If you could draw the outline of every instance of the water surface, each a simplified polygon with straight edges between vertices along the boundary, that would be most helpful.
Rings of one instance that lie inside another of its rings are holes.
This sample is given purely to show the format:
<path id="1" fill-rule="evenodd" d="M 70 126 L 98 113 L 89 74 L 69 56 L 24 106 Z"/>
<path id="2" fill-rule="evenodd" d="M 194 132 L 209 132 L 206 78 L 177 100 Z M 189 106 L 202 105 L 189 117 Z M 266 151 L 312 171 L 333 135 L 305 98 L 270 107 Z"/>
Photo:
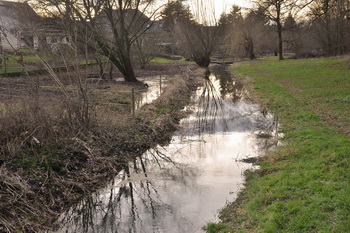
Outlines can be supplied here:
<path id="1" fill-rule="evenodd" d="M 224 207 L 226 203 L 234 200 L 241 188 L 244 181 L 243 172 L 247 169 L 254 169 L 253 164 L 241 162 L 244 159 L 261 155 L 265 150 L 273 145 L 275 140 L 257 137 L 262 131 L 265 135 L 273 132 L 275 128 L 273 116 L 269 114 L 264 116 L 257 105 L 252 103 L 246 99 L 247 93 L 244 87 L 227 72 L 215 70 L 212 74 L 208 73 L 203 87 L 199 88 L 193 98 L 192 103 L 187 109 L 192 111 L 188 118 L 181 120 L 180 129 L 174 136 L 168 146 L 156 148 L 147 152 L 141 157 L 130 163 L 108 186 L 91 196 L 62 216 L 63 228 L 58 232 L 111 232 L 156 233 L 203 232 L 202 227 L 209 222 L 217 221 L 220 208 Z"/>

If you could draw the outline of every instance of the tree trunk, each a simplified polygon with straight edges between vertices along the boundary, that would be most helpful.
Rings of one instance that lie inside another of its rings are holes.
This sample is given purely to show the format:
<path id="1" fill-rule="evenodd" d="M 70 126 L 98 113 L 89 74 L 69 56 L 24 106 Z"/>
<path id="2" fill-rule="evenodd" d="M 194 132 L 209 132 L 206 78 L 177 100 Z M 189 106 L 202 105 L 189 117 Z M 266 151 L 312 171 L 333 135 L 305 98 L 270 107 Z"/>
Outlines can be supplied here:
<path id="1" fill-rule="evenodd" d="M 109 78 L 112 79 L 113 79 L 113 63 L 114 62 L 110 61 L 110 65 L 109 74 Z"/>
<path id="2" fill-rule="evenodd" d="M 249 56 L 251 60 L 255 59 L 256 58 L 254 52 L 254 46 L 252 38 L 250 38 L 249 41 Z"/>
<path id="3" fill-rule="evenodd" d="M 124 78 L 125 81 L 130 82 L 138 82 L 138 79 L 137 81 L 136 77 L 132 64 L 130 56 L 126 56 L 126 55 L 121 56 L 121 60 L 119 60 L 114 56 L 111 55 L 110 58 L 111 62 L 115 65 L 122 74 Z"/>
<path id="4" fill-rule="evenodd" d="M 142 61 L 140 65 L 140 69 L 144 70 L 146 67 L 146 62 Z"/>
<path id="5" fill-rule="evenodd" d="M 283 53 L 283 43 L 282 30 L 283 32 L 282 26 L 280 22 L 277 22 L 277 26 L 278 38 L 278 48 L 279 56 L 279 60 L 284 60 Z"/>
<path id="6" fill-rule="evenodd" d="M 123 59 L 123 63 L 124 69 L 121 71 L 124 77 L 124 80 L 128 82 L 137 82 L 136 76 L 134 71 L 130 57 L 125 57 L 124 55 Z"/>
<path id="7" fill-rule="evenodd" d="M 104 70 L 103 65 L 101 59 L 96 57 L 95 59 L 98 65 L 99 69 L 99 78 L 104 78 Z"/>
<path id="8" fill-rule="evenodd" d="M 194 58 L 195 63 L 201 67 L 208 67 L 211 61 L 209 56 L 205 56 L 198 58 Z"/>

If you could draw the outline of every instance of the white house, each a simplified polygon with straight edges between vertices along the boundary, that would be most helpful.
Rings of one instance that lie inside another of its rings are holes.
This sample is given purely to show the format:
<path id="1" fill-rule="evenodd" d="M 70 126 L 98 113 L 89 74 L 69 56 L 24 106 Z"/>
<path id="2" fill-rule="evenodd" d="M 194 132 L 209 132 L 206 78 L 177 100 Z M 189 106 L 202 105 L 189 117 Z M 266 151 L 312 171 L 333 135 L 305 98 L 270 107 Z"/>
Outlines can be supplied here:
<path id="1" fill-rule="evenodd" d="M 44 48 L 54 50 L 58 48 L 62 45 L 68 44 L 72 41 L 71 37 L 67 31 L 62 24 L 62 19 L 58 18 L 43 18 L 39 21 L 35 34 L 33 47 L 36 49 Z"/>
<path id="2" fill-rule="evenodd" d="M 41 48 L 54 50 L 63 44 L 69 44 L 71 40 L 70 36 L 65 31 L 59 23 L 59 18 L 43 18 L 39 17 L 29 4 L 25 3 L 16 2 L 0 0 L 0 52 L 7 51 L 16 51 L 23 47 L 29 46 L 35 49 L 41 49 Z"/>
<path id="3" fill-rule="evenodd" d="M 39 17 L 31 7 L 26 3 L 13 2 L 9 1 L 4 1 L 0 0 L 0 52 L 5 51 L 10 51 L 17 50 L 24 46 L 23 39 L 26 39 L 33 43 L 34 35 L 29 35 L 28 32 L 32 31 L 31 29 L 37 21 Z M 27 36 L 29 38 L 23 38 Z"/>

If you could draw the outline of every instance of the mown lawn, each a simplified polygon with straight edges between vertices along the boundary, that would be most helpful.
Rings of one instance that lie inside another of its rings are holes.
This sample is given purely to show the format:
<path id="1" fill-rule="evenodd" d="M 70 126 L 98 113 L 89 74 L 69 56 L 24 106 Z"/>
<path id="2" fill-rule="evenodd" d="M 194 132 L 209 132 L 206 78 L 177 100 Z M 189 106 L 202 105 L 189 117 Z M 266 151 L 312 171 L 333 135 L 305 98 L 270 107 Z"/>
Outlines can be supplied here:
<path id="1" fill-rule="evenodd" d="M 350 232 L 350 76 L 349 57 L 342 58 L 289 60 L 279 61 L 270 58 L 249 62 L 244 62 L 232 71 L 237 76 L 241 78 L 251 77 L 257 95 L 261 102 L 280 118 L 284 135 L 285 146 L 279 147 L 278 150 L 260 159 L 260 170 L 253 172 L 248 172 L 246 178 L 246 187 L 236 202 L 229 205 L 221 211 L 222 224 L 208 224 L 207 232 L 338 232 Z"/>

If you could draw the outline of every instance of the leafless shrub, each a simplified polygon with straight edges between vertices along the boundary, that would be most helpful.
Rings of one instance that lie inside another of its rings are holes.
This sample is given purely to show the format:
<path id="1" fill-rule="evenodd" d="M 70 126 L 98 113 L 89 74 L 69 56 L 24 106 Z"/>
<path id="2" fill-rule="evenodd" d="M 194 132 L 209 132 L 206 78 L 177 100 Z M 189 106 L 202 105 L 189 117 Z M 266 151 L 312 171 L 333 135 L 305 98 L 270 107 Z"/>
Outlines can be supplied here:
<path id="1" fill-rule="evenodd" d="M 0 126 L 0 150 L 2 154 L 14 155 L 21 149 L 28 149 L 39 145 L 54 143 L 63 138 L 67 138 L 71 137 L 85 129 L 86 123 L 84 120 L 84 109 L 82 109 L 82 104 L 80 99 L 72 97 L 69 102 L 64 99 L 62 100 L 49 98 L 46 100 L 42 98 L 38 99 L 34 97 L 27 96 L 22 99 L 23 102 L 6 106 L 6 112 L 0 115 L 0 119 L 2 123 Z"/>
<path id="2" fill-rule="evenodd" d="M 45 224 L 45 221 L 54 215 L 48 208 L 35 197 L 36 195 L 31 189 L 25 181 L 18 175 L 8 171 L 4 168 L 0 168 L 0 192 L 1 200 L 0 205 L 1 209 L 0 216 L 0 231 L 5 232 L 14 232 L 18 230 L 18 226 L 21 225 L 21 229 L 23 232 L 34 231 L 36 226 L 30 225 L 32 226 L 27 225 L 26 217 L 30 212 L 31 218 L 36 218 L 38 226 L 40 224 L 43 229 Z"/>
<path id="3" fill-rule="evenodd" d="M 130 106 L 122 110 L 123 106 L 113 109 L 109 107 L 109 96 L 105 96 L 105 86 L 93 82 L 88 84 L 84 67 L 69 68 L 69 72 L 56 73 L 44 60 L 43 62 L 50 75 L 42 79 L 26 79 L 29 83 L 19 99 L 2 106 L 0 116 L 0 158 L 5 164 L 0 166 L 0 180 L 1 196 L 0 207 L 3 212 L 0 215 L 0 231 L 29 231 L 36 232 L 45 228 L 46 224 L 51 224 L 55 217 L 65 206 L 102 185 L 101 181 L 112 177 L 123 163 L 129 161 L 128 157 L 137 155 L 160 142 L 169 140 L 170 131 L 175 131 L 174 114 L 165 114 L 156 120 L 151 112 L 146 112 L 145 116 L 133 117 L 130 113 Z M 180 107 L 179 101 L 173 99 L 190 88 L 182 78 L 173 87 L 169 87 L 158 102 L 152 106 L 170 104 Z M 120 87 L 115 84 L 115 89 L 119 88 L 125 92 L 126 86 Z M 67 66 L 75 63 L 67 59 Z M 190 78 L 186 72 L 184 71 L 185 80 Z M 17 178 L 21 179 L 19 185 Z"/>
<path id="4" fill-rule="evenodd" d="M 47 113 L 36 104 L 34 106 L 30 103 L 20 105 L 8 106 L 6 114 L 2 114 L 0 119 L 3 124 L 0 125 L 0 132 L 1 152 L 2 154 L 15 155 L 19 150 L 25 146 L 32 146 L 32 141 L 34 137 L 40 139 L 47 139 L 48 134 L 51 134 L 52 130 L 52 118 L 47 115 Z"/>

